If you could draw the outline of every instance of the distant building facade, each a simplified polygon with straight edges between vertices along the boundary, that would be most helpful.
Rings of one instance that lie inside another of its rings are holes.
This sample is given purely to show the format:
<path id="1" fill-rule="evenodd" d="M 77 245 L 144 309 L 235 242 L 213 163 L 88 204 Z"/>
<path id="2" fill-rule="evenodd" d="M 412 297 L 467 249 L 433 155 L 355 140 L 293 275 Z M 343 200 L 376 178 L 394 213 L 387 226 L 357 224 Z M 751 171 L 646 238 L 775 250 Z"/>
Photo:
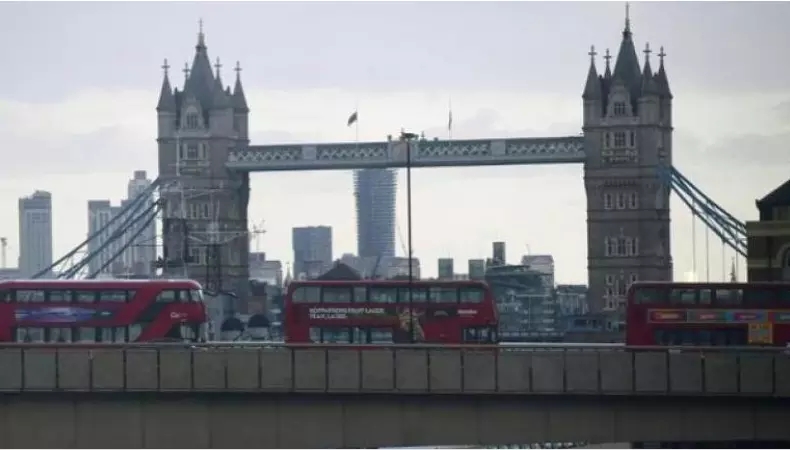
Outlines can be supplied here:
<path id="1" fill-rule="evenodd" d="M 485 259 L 468 259 L 468 275 L 470 280 L 484 280 L 486 272 L 486 263 Z"/>
<path id="2" fill-rule="evenodd" d="M 451 280 L 454 279 L 454 262 L 453 258 L 439 258 L 438 261 L 438 270 L 437 274 L 439 279 Z"/>
<path id="3" fill-rule="evenodd" d="M 316 278 L 331 268 L 333 262 L 332 247 L 332 229 L 328 226 L 311 226 L 307 227 L 295 227 L 292 231 L 292 246 L 294 254 L 293 261 L 293 272 L 296 279 L 306 278 L 309 279 Z"/>
<path id="4" fill-rule="evenodd" d="M 19 225 L 19 260 L 18 264 L 19 274 L 23 277 L 30 277 L 51 265 L 53 261 L 52 226 L 52 198 L 51 193 L 44 191 L 36 191 L 31 196 L 20 198 L 18 203 Z M 46 277 L 52 274 L 45 274 Z"/>

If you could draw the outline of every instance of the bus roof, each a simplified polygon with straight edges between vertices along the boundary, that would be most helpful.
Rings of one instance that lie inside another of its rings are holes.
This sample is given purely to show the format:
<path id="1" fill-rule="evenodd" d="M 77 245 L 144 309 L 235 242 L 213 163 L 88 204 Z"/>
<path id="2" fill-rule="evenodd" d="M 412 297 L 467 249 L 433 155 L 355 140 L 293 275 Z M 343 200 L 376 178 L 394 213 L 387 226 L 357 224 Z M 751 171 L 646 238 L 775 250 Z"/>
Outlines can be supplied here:
<path id="1" fill-rule="evenodd" d="M 376 280 L 364 279 L 362 280 L 295 280 L 291 282 L 289 286 L 332 286 L 355 285 L 393 286 L 401 286 L 408 285 L 411 281 L 402 279 L 392 280 L 384 280 L 378 279 Z M 416 286 L 439 286 L 443 285 L 460 286 L 487 286 L 484 280 L 413 280 L 411 283 Z"/>
<path id="2" fill-rule="evenodd" d="M 669 286 L 676 287 L 699 288 L 733 288 L 756 287 L 790 287 L 790 282 L 704 282 L 683 282 L 661 281 L 636 281 L 630 286 L 635 287 L 658 287 Z"/>
<path id="3" fill-rule="evenodd" d="M 20 280 L 0 280 L 0 288 L 20 288 L 27 289 L 50 288 L 70 289 L 83 287 L 84 288 L 106 288 L 111 289 L 116 288 L 120 289 L 127 288 L 149 286 L 154 286 L 169 287 L 191 289 L 202 289 L 200 285 L 197 281 L 186 279 L 101 279 L 79 280 L 39 279 L 22 279 Z"/>

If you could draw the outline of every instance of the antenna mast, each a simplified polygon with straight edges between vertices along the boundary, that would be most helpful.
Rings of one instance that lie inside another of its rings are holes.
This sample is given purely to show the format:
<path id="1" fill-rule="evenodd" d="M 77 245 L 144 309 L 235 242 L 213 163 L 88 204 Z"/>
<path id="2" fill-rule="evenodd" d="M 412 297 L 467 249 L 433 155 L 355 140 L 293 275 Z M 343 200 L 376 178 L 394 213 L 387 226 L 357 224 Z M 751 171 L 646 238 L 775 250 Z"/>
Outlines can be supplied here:
<path id="1" fill-rule="evenodd" d="M 1 257 L 2 268 L 5 269 L 7 268 L 7 237 L 0 237 L 0 245 L 2 254 Z"/>

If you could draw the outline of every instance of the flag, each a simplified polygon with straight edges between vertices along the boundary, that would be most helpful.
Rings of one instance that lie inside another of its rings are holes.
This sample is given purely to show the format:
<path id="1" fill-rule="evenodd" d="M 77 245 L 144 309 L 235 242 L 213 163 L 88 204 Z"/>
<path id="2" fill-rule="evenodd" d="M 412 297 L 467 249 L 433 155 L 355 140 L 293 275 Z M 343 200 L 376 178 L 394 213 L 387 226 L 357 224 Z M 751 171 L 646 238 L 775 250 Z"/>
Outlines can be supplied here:
<path id="1" fill-rule="evenodd" d="M 357 111 L 354 111 L 349 117 L 347 122 L 347 126 L 351 126 L 352 124 L 356 123 L 358 119 L 358 115 Z"/>

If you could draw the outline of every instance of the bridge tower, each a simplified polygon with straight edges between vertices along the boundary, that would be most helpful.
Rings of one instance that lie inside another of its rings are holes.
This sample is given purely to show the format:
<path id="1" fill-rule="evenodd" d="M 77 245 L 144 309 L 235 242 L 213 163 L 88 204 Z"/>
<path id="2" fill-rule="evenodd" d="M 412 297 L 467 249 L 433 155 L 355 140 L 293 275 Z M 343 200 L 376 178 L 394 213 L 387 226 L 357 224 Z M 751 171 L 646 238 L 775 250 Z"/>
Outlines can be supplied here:
<path id="1" fill-rule="evenodd" d="M 610 326 L 614 328 L 621 323 L 626 290 L 629 284 L 636 280 L 672 280 L 672 261 L 670 251 L 670 188 L 660 180 L 659 167 L 672 165 L 672 96 L 665 70 L 663 47 L 658 55 L 658 71 L 653 73 L 649 45 L 644 48 L 645 64 L 640 68 L 630 26 L 630 18 L 626 9 L 625 25 L 613 72 L 610 65 L 611 57 L 606 49 L 604 73 L 600 76 L 596 68 L 594 46 L 590 52 L 591 60 L 583 96 L 584 113 L 583 124 L 586 156 L 584 175 L 588 214 L 588 245 L 589 299 L 592 311 L 608 313 Z"/>
<path id="2" fill-rule="evenodd" d="M 183 87 L 173 89 L 169 79 L 167 59 L 163 68 L 165 72 L 157 106 L 159 174 L 166 187 L 160 194 L 165 201 L 162 230 L 164 274 L 179 277 L 186 276 L 201 282 L 208 291 L 233 291 L 244 301 L 248 287 L 248 257 L 247 212 L 249 193 L 249 177 L 247 172 L 228 171 L 225 166 L 229 149 L 248 146 L 248 108 L 240 77 L 240 68 L 237 62 L 234 89 L 223 85 L 219 58 L 212 70 L 201 22 L 191 68 L 185 63 Z"/>

